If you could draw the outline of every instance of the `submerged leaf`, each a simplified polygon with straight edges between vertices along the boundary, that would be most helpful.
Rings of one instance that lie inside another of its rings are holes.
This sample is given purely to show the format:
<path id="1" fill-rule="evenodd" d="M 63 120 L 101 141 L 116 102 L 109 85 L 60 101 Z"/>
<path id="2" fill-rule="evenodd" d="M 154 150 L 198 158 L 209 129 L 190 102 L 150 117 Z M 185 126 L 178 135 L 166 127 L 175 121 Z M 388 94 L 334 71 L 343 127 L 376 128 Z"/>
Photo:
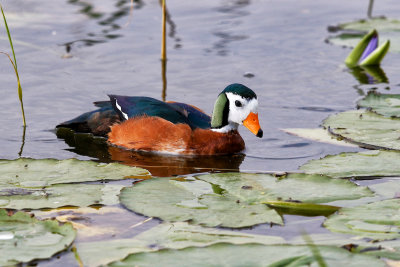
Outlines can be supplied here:
<path id="1" fill-rule="evenodd" d="M 163 266 L 181 266 L 183 262 L 187 266 L 317 266 L 317 262 L 308 246 L 272 245 L 246 244 L 242 245 L 220 244 L 217 244 L 202 248 L 191 247 L 179 250 L 165 249 L 154 252 L 133 254 L 121 261 L 111 264 L 111 266 L 159 266 L 161 262 Z M 325 246 L 318 247 L 322 257 L 328 266 L 385 266 L 384 262 L 374 257 L 360 254 L 353 254 L 341 248 Z"/>
<path id="2" fill-rule="evenodd" d="M 383 176 L 400 176 L 400 153 L 395 151 L 368 151 L 355 153 L 351 152 L 347 153 L 341 153 L 337 155 L 329 155 L 321 159 L 315 160 L 311 160 L 299 168 L 307 173 L 314 174 L 318 173 L 327 175 L 334 178 L 366 177 Z"/>
<path id="3" fill-rule="evenodd" d="M 64 250 L 72 243 L 75 238 L 75 231 L 69 223 L 61 225 L 56 220 L 48 220 L 40 221 L 23 212 L 18 212 L 9 217 L 5 210 L 0 209 L 0 265 L 3 266 L 15 265 L 24 262 L 28 262 L 37 259 L 46 259 L 59 252 Z"/>
<path id="4" fill-rule="evenodd" d="M 375 240 L 386 240 L 400 237 L 400 199 L 390 199 L 385 201 L 376 202 L 365 205 L 349 208 L 342 208 L 338 213 L 331 216 L 323 223 L 325 227 L 332 231 L 350 234 Z"/>
<path id="5" fill-rule="evenodd" d="M 390 118 L 384 117 L 371 112 L 360 110 L 352 110 L 332 115 L 323 121 L 323 126 L 328 129 L 334 135 L 347 141 L 369 149 L 389 149 L 400 150 L 400 119 Z"/>

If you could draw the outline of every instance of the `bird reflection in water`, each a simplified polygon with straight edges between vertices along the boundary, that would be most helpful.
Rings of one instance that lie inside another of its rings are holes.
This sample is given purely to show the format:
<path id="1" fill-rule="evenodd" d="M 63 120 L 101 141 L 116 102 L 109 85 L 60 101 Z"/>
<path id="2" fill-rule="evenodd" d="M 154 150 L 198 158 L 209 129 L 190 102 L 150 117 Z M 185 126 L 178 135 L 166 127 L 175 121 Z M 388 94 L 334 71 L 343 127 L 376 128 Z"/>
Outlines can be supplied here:
<path id="1" fill-rule="evenodd" d="M 126 165 L 140 167 L 144 168 L 150 171 L 153 176 L 164 177 L 206 172 L 232 172 L 239 171 L 239 168 L 245 157 L 245 154 L 239 154 L 216 156 L 204 156 L 166 155 L 155 153 L 127 150 L 108 145 L 105 138 L 99 137 L 95 137 L 90 134 L 75 133 L 74 131 L 64 128 L 58 128 L 56 133 L 58 138 L 62 139 L 71 147 L 67 150 L 81 155 L 96 158 L 98 161 L 107 163 L 112 162 L 119 162 Z"/>

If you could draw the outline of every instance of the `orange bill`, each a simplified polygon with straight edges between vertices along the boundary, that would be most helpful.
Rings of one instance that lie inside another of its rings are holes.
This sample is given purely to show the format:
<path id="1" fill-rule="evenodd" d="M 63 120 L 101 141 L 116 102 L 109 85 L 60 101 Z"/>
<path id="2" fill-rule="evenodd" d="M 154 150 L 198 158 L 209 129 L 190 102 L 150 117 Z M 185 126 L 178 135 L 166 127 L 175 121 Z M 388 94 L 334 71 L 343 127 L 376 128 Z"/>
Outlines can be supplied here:
<path id="1" fill-rule="evenodd" d="M 263 136 L 263 132 L 259 124 L 258 114 L 251 112 L 250 113 L 247 117 L 243 122 L 243 125 L 251 131 L 252 133 L 261 138 Z"/>

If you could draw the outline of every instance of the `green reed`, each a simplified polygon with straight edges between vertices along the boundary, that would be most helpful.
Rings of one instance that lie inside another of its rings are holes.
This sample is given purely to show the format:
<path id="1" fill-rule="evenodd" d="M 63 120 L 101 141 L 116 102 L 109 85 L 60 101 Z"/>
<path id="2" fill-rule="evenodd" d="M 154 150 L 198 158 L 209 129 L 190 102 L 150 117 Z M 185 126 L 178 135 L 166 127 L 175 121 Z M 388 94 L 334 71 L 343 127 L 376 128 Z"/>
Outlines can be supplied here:
<path id="1" fill-rule="evenodd" d="M 16 58 L 14 50 L 14 48 L 10 32 L 5 15 L 1 4 L 0 3 L 0 7 L 4 21 L 5 26 L 8 36 L 9 41 L 11 48 L 13 56 L 13 60 L 7 53 L 1 52 L 0 53 L 5 54 L 9 59 L 13 67 L 16 74 L 18 86 L 18 94 L 21 106 L 23 120 L 23 124 L 25 128 L 26 127 L 26 123 L 24 110 L 22 93 L 22 89 L 21 85 L 18 71 Z"/>

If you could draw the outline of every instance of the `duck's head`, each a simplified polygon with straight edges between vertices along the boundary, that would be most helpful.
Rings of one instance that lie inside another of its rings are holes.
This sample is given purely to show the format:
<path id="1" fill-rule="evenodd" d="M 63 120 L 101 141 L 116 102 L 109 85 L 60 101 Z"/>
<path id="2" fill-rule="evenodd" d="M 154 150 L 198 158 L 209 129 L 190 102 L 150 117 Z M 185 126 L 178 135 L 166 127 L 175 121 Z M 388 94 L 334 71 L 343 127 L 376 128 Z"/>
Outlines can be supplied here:
<path id="1" fill-rule="evenodd" d="M 232 130 L 237 130 L 239 125 L 243 125 L 251 131 L 252 133 L 261 138 L 263 136 L 263 132 L 260 127 L 257 112 L 258 104 L 257 95 L 249 88 L 241 84 L 231 84 L 224 89 L 219 95 L 215 103 L 211 123 L 211 127 L 213 131 L 226 133 Z"/>

